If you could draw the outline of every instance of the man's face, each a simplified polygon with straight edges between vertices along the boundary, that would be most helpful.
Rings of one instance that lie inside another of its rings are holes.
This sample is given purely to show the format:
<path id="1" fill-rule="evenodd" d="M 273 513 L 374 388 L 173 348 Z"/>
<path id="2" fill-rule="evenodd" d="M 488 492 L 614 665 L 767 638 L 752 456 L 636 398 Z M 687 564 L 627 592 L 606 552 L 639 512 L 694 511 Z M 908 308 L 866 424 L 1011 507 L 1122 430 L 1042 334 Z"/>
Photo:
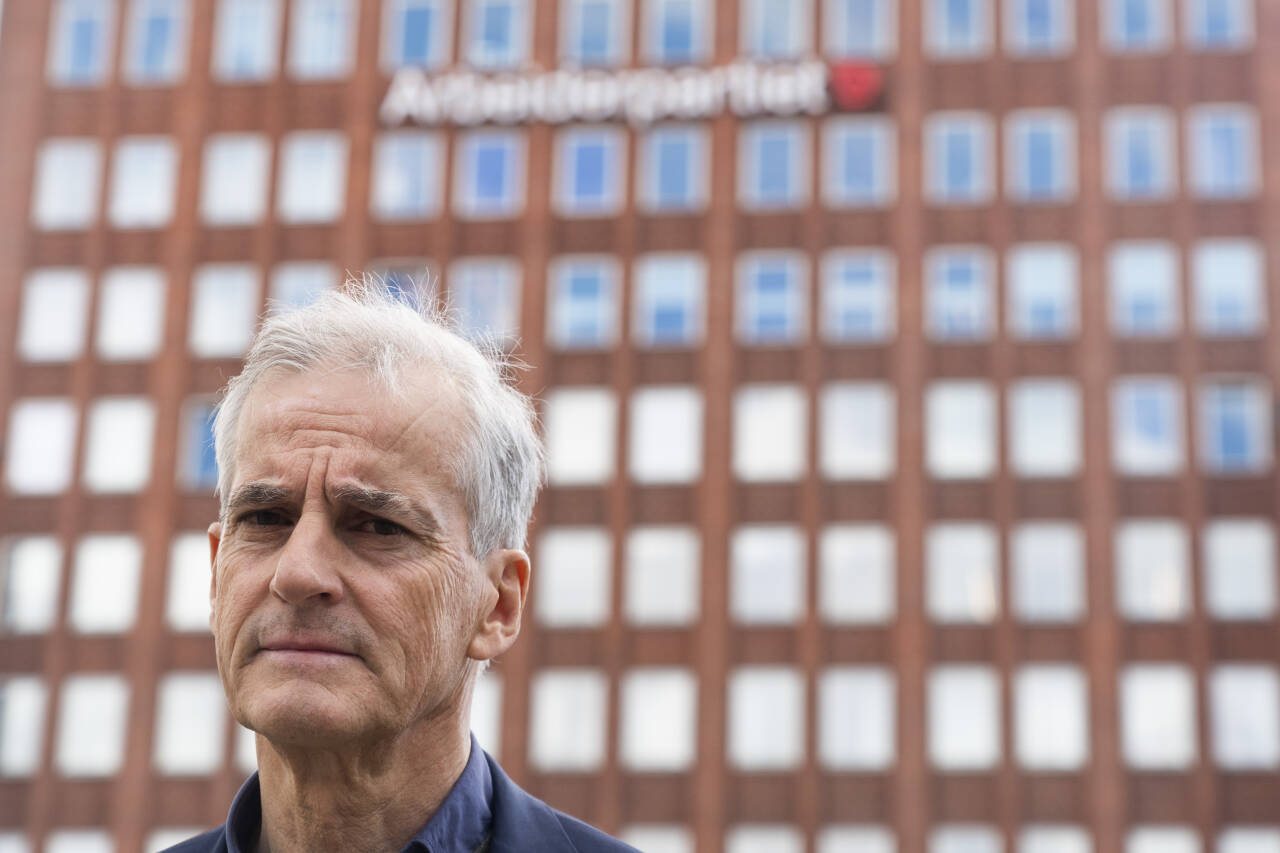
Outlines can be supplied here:
<path id="1" fill-rule="evenodd" d="M 248 396 L 240 418 L 237 454 L 222 528 L 210 528 L 215 554 L 211 620 L 219 667 L 234 717 L 277 744 L 387 740 L 422 722 L 451 717 L 464 707 L 468 655 L 478 656 L 475 639 L 497 594 L 470 550 L 466 507 L 446 464 L 462 449 L 462 405 L 455 391 L 437 379 L 414 377 L 402 399 L 388 394 L 362 372 L 278 374 L 262 380 Z"/>

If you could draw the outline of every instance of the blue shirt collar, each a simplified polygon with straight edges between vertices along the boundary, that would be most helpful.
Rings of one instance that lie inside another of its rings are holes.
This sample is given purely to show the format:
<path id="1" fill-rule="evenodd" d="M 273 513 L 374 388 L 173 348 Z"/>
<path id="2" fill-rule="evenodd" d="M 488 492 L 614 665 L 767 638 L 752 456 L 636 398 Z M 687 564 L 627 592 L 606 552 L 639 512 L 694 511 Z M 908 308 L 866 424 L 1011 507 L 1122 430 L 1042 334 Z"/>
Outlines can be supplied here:
<path id="1" fill-rule="evenodd" d="M 477 853 L 488 846 L 492 813 L 493 780 L 483 752 L 473 735 L 467 765 L 441 805 L 401 853 Z M 228 853 L 246 853 L 254 849 L 261 824 L 261 801 L 259 777 L 256 771 L 242 786 L 233 801 L 228 814 L 225 835 Z"/>

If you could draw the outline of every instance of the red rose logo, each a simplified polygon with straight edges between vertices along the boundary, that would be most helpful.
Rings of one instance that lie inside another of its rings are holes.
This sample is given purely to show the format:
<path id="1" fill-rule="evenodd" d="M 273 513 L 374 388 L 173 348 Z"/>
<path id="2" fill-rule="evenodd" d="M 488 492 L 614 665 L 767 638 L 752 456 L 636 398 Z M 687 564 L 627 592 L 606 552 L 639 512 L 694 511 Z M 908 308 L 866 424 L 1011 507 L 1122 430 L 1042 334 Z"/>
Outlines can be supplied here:
<path id="1" fill-rule="evenodd" d="M 828 71 L 828 89 L 836 108 L 844 110 L 862 110 L 871 106 L 880 95 L 883 89 L 883 74 L 877 66 L 859 62 L 847 61 L 831 64 Z"/>

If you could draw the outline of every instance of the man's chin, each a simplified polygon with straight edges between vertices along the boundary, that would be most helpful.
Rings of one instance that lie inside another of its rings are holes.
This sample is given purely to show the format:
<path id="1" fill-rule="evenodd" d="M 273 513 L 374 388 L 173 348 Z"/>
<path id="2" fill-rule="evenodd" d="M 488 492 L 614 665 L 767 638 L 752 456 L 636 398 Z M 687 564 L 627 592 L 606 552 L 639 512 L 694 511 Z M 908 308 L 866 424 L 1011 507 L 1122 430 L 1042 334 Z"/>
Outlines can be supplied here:
<path id="1" fill-rule="evenodd" d="M 360 712 L 363 705 L 356 696 L 343 696 L 321 684 L 300 679 L 292 683 L 277 684 L 259 689 L 251 689 L 247 699 L 240 702 L 236 715 L 241 724 L 259 733 L 274 745 L 303 744 L 318 746 L 326 743 L 335 744 L 358 739 L 369 724 L 366 713 Z"/>

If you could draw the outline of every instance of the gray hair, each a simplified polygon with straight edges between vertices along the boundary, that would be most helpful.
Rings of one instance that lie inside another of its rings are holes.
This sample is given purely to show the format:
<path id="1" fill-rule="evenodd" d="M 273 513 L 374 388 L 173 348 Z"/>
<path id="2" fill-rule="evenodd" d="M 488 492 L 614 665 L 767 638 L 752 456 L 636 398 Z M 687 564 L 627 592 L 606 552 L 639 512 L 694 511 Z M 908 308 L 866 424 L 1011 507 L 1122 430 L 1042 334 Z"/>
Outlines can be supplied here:
<path id="1" fill-rule="evenodd" d="M 270 371 L 305 372 L 316 368 L 363 369 L 392 394 L 400 394 L 404 368 L 425 366 L 436 369 L 456 388 L 466 410 L 464 449 L 449 471 L 464 497 L 469 518 L 471 551 L 479 559 L 495 548 L 523 548 L 528 523 L 543 475 L 543 450 L 535 426 L 532 403 L 512 383 L 513 362 L 493 344 L 474 344 L 461 336 L 443 314 L 426 305 L 414 307 L 397 298 L 393 289 L 372 276 L 325 293 L 310 306 L 269 315 L 256 335 L 241 372 L 229 382 L 215 412 L 213 430 L 218 472 L 217 493 L 224 516 L 238 445 L 239 418 L 250 391 Z"/>

